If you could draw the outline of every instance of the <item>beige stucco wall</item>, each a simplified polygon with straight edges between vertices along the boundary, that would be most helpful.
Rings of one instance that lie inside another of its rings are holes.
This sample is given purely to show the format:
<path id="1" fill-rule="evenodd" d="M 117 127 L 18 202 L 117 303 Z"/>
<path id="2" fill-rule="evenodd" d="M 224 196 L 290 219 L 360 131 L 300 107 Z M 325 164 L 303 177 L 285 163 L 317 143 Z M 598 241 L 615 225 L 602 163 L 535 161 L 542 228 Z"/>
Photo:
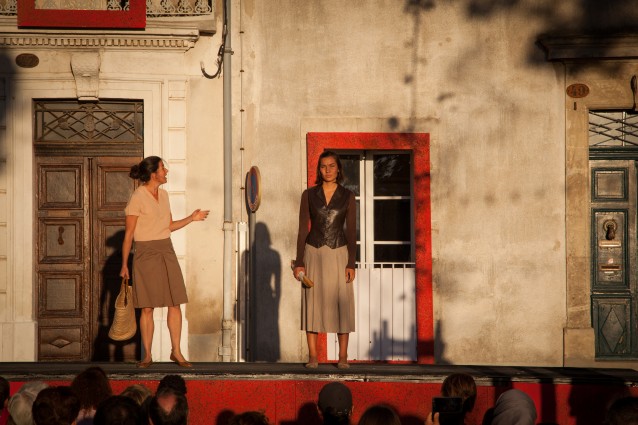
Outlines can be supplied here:
<path id="1" fill-rule="evenodd" d="M 306 184 L 305 136 L 311 131 L 416 132 L 431 134 L 431 198 L 435 355 L 437 363 L 560 366 L 566 358 L 592 358 L 593 333 L 588 323 L 588 285 L 581 279 L 589 261 L 582 243 L 588 236 L 572 233 L 567 225 L 574 218 L 578 231 L 587 230 L 582 217 L 582 194 L 566 196 L 566 186 L 582 184 L 583 150 L 565 151 L 582 121 L 571 117 L 564 93 L 565 85 L 586 77 L 571 73 L 566 78 L 564 65 L 547 62 L 536 42 L 540 35 L 555 28 L 578 31 L 579 21 L 603 26 L 613 16 L 615 23 L 631 22 L 631 12 L 617 8 L 614 14 L 580 10 L 576 0 L 562 2 L 525 0 L 509 6 L 468 1 L 443 2 L 380 0 L 345 2 L 337 0 L 244 0 L 232 2 L 232 73 L 211 81 L 201 75 L 200 60 L 212 74 L 221 37 L 221 12 L 216 15 L 217 35 L 200 35 L 193 47 L 173 51 L 158 49 L 107 49 L 101 52 L 100 89 L 109 95 L 145 99 L 145 153 L 165 156 L 171 172 L 169 185 L 176 217 L 199 207 L 212 210 L 207 222 L 193 224 L 173 237 L 185 272 L 190 301 L 186 308 L 188 353 L 193 361 L 218 361 L 221 341 L 223 232 L 223 81 L 232 80 L 233 223 L 248 221 L 243 195 L 245 173 L 255 164 L 262 173 L 262 203 L 254 218 L 256 263 L 251 347 L 254 360 L 296 362 L 306 359 L 305 339 L 300 327 L 300 289 L 287 267 L 295 249 L 299 197 Z M 9 148 L 0 155 L 11 159 L 0 174 L 0 360 L 33 360 L 35 355 L 27 337 L 18 342 L 16 335 L 34 334 L 31 220 L 17 213 L 32 200 L 27 171 L 16 171 L 31 161 L 28 150 L 16 148 L 29 133 L 28 99 L 32 97 L 73 97 L 75 85 L 69 66 L 71 50 L 14 46 L 6 51 L 9 65 L 18 53 L 35 52 L 42 63 L 32 70 L 5 69 L 10 120 L 3 138 Z M 157 313 L 160 354 L 156 359 L 167 358 L 164 313 Z M 616 78 L 601 69 L 590 78 L 599 81 Z M 233 250 L 233 267 L 243 253 Z"/>
<path id="2" fill-rule="evenodd" d="M 371 1 L 366 3 L 330 1 L 294 2 L 241 1 L 241 50 L 236 47 L 235 59 L 243 61 L 243 115 L 248 162 L 261 168 L 263 183 L 263 199 L 257 221 L 265 223 L 282 266 L 281 302 L 278 314 L 281 360 L 303 360 L 305 344 L 299 330 L 299 292 L 285 264 L 294 254 L 294 241 L 299 195 L 305 183 L 305 132 L 310 131 L 407 131 L 431 133 L 432 246 L 435 308 L 437 361 L 464 364 L 561 365 L 565 317 L 565 210 L 563 78 L 560 66 L 545 63 L 533 43 L 543 23 L 511 9 L 483 18 L 471 18 L 463 2 L 438 2 L 434 8 L 410 10 L 406 2 Z M 259 344 L 266 351 L 277 341 L 266 335 Z"/>

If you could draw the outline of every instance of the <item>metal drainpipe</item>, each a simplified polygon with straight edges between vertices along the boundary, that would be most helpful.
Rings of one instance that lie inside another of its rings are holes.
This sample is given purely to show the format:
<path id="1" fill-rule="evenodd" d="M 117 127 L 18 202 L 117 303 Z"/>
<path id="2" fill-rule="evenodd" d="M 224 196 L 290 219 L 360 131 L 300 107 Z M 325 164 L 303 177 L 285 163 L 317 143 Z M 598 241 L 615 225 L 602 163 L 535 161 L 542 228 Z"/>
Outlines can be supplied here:
<path id="1" fill-rule="evenodd" d="M 231 44 L 232 25 L 231 12 L 231 0 L 225 0 L 227 25 L 227 31 L 223 62 L 223 117 L 224 139 L 223 149 L 224 163 L 224 223 L 223 227 L 224 237 L 223 266 L 223 306 L 222 329 L 222 346 L 219 351 L 223 362 L 231 362 L 231 335 L 233 324 L 232 291 L 232 239 L 233 233 L 232 200 L 232 133 L 231 58 L 232 53 Z"/>

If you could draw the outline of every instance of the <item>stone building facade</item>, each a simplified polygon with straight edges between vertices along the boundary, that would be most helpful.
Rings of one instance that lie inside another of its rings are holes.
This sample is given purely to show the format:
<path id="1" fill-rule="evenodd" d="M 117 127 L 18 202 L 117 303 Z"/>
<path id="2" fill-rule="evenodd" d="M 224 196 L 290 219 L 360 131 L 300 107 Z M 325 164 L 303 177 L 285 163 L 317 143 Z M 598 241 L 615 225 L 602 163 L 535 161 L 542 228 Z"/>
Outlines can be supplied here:
<path id="1" fill-rule="evenodd" d="M 139 353 L 139 346 L 97 345 L 101 325 L 108 326 L 109 302 L 119 282 L 104 282 L 107 258 L 117 258 L 117 246 L 105 242 L 119 231 L 121 195 L 99 197 L 102 179 L 124 188 L 126 163 L 103 159 L 160 155 L 167 163 L 173 216 L 181 217 L 195 208 L 210 208 L 210 219 L 172 235 L 189 290 L 184 341 L 192 361 L 244 360 L 294 362 L 305 360 L 305 337 L 300 328 L 300 288 L 288 269 L 295 250 L 299 197 L 313 181 L 317 149 L 334 148 L 343 154 L 360 203 L 360 288 L 359 309 L 375 315 L 375 323 L 360 323 L 354 358 L 464 364 L 551 366 L 630 366 L 638 339 L 635 323 L 635 194 L 632 137 L 614 136 L 609 150 L 592 148 L 592 111 L 612 112 L 616 132 L 631 130 L 635 99 L 631 81 L 637 72 L 634 10 L 622 3 L 583 6 L 580 1 L 461 1 L 375 0 L 366 2 L 231 0 L 228 24 L 232 66 L 219 78 L 204 78 L 201 67 L 214 71 L 223 32 L 224 2 L 212 2 L 210 14 L 184 17 L 147 15 L 145 29 L 67 29 L 19 27 L 11 9 L 1 20 L 0 37 L 2 90 L 0 202 L 0 361 L 119 359 Z M 132 101 L 143 105 L 143 116 L 127 138 L 95 139 L 99 149 L 85 145 L 86 117 L 105 123 L 85 108 L 90 104 L 115 104 L 108 117 L 126 117 Z M 232 130 L 231 181 L 232 220 L 224 222 L 224 126 Z M 245 208 L 246 174 L 253 165 L 259 168 L 261 205 L 254 213 Z M 154 359 L 169 359 L 164 313 L 158 308 Z M 224 297 L 233 304 L 232 346 L 222 347 Z M 51 191 L 51 207 L 42 197 L 67 178 L 81 183 L 74 198 L 67 190 Z M 232 271 L 224 270 L 224 228 L 232 230 Z M 618 239 L 600 239 L 596 215 L 619 232 Z M 66 117 L 82 116 L 83 128 L 66 140 Z M 37 119 L 40 106 L 47 111 L 69 108 L 77 112 Z M 376 193 L 377 177 L 386 175 L 389 193 Z M 75 234 L 75 251 L 58 241 Z M 224 293 L 223 280 L 230 273 L 233 291 Z M 106 204 L 105 222 L 96 218 L 101 204 Z M 398 271 L 387 272 L 378 262 L 393 263 Z M 330 335 L 324 343 L 328 360 L 332 356 Z"/>

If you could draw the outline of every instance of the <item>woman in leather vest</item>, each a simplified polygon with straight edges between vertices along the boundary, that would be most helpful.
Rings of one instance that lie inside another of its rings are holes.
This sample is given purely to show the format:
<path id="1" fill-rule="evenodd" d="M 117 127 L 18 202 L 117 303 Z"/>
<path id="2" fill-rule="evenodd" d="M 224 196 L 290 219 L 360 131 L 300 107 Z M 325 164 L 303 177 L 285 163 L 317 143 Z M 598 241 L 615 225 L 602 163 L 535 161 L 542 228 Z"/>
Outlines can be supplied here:
<path id="1" fill-rule="evenodd" d="M 317 352 L 317 333 L 337 333 L 339 342 L 339 368 L 348 368 L 347 353 L 349 333 L 355 331 L 355 319 L 353 282 L 355 275 L 356 235 L 356 205 L 354 193 L 341 185 L 343 178 L 342 166 L 337 153 L 326 151 L 320 155 L 317 167 L 317 178 L 315 186 L 304 191 L 301 198 L 299 218 L 299 227 L 294 275 L 298 279 L 301 272 L 315 283 L 312 288 L 304 288 L 302 292 L 302 330 L 306 331 L 309 354 L 308 368 L 318 367 Z"/>

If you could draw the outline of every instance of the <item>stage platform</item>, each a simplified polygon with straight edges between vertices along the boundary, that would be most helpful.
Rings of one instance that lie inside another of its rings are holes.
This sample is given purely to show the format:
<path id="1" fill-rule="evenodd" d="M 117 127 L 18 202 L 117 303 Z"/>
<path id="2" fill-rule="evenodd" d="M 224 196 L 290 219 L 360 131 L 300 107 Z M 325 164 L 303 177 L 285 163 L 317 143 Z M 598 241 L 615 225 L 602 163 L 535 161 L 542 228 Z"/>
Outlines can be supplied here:
<path id="1" fill-rule="evenodd" d="M 368 406 L 378 403 L 391 404 L 398 412 L 404 425 L 421 425 L 430 410 L 431 398 L 438 395 L 442 381 L 451 373 L 463 372 L 472 375 L 477 383 L 478 395 L 474 410 L 467 418 L 466 425 L 481 424 L 483 416 L 502 392 L 513 387 L 528 393 L 536 402 L 539 424 L 584 425 L 597 425 L 601 423 L 608 404 L 617 397 L 628 395 L 638 396 L 638 371 L 631 369 L 555 368 L 523 367 L 392 364 L 352 364 L 349 370 L 337 369 L 335 364 L 323 364 L 314 370 L 305 369 L 302 364 L 270 363 L 195 363 L 192 369 L 181 368 L 172 363 L 156 363 L 147 369 L 137 369 L 133 363 L 0 363 L 0 374 L 11 382 L 13 393 L 26 381 L 41 380 L 54 385 L 68 385 L 75 375 L 90 366 L 99 366 L 105 370 L 111 380 L 114 393 L 118 393 L 130 384 L 141 383 L 154 390 L 162 377 L 168 374 L 179 374 L 187 380 L 189 405 L 191 410 L 190 424 L 224 425 L 232 414 L 250 410 L 263 410 L 274 425 L 311 424 L 320 424 L 314 403 L 321 387 L 330 381 L 342 381 L 352 390 L 355 408 L 354 423 Z"/>

